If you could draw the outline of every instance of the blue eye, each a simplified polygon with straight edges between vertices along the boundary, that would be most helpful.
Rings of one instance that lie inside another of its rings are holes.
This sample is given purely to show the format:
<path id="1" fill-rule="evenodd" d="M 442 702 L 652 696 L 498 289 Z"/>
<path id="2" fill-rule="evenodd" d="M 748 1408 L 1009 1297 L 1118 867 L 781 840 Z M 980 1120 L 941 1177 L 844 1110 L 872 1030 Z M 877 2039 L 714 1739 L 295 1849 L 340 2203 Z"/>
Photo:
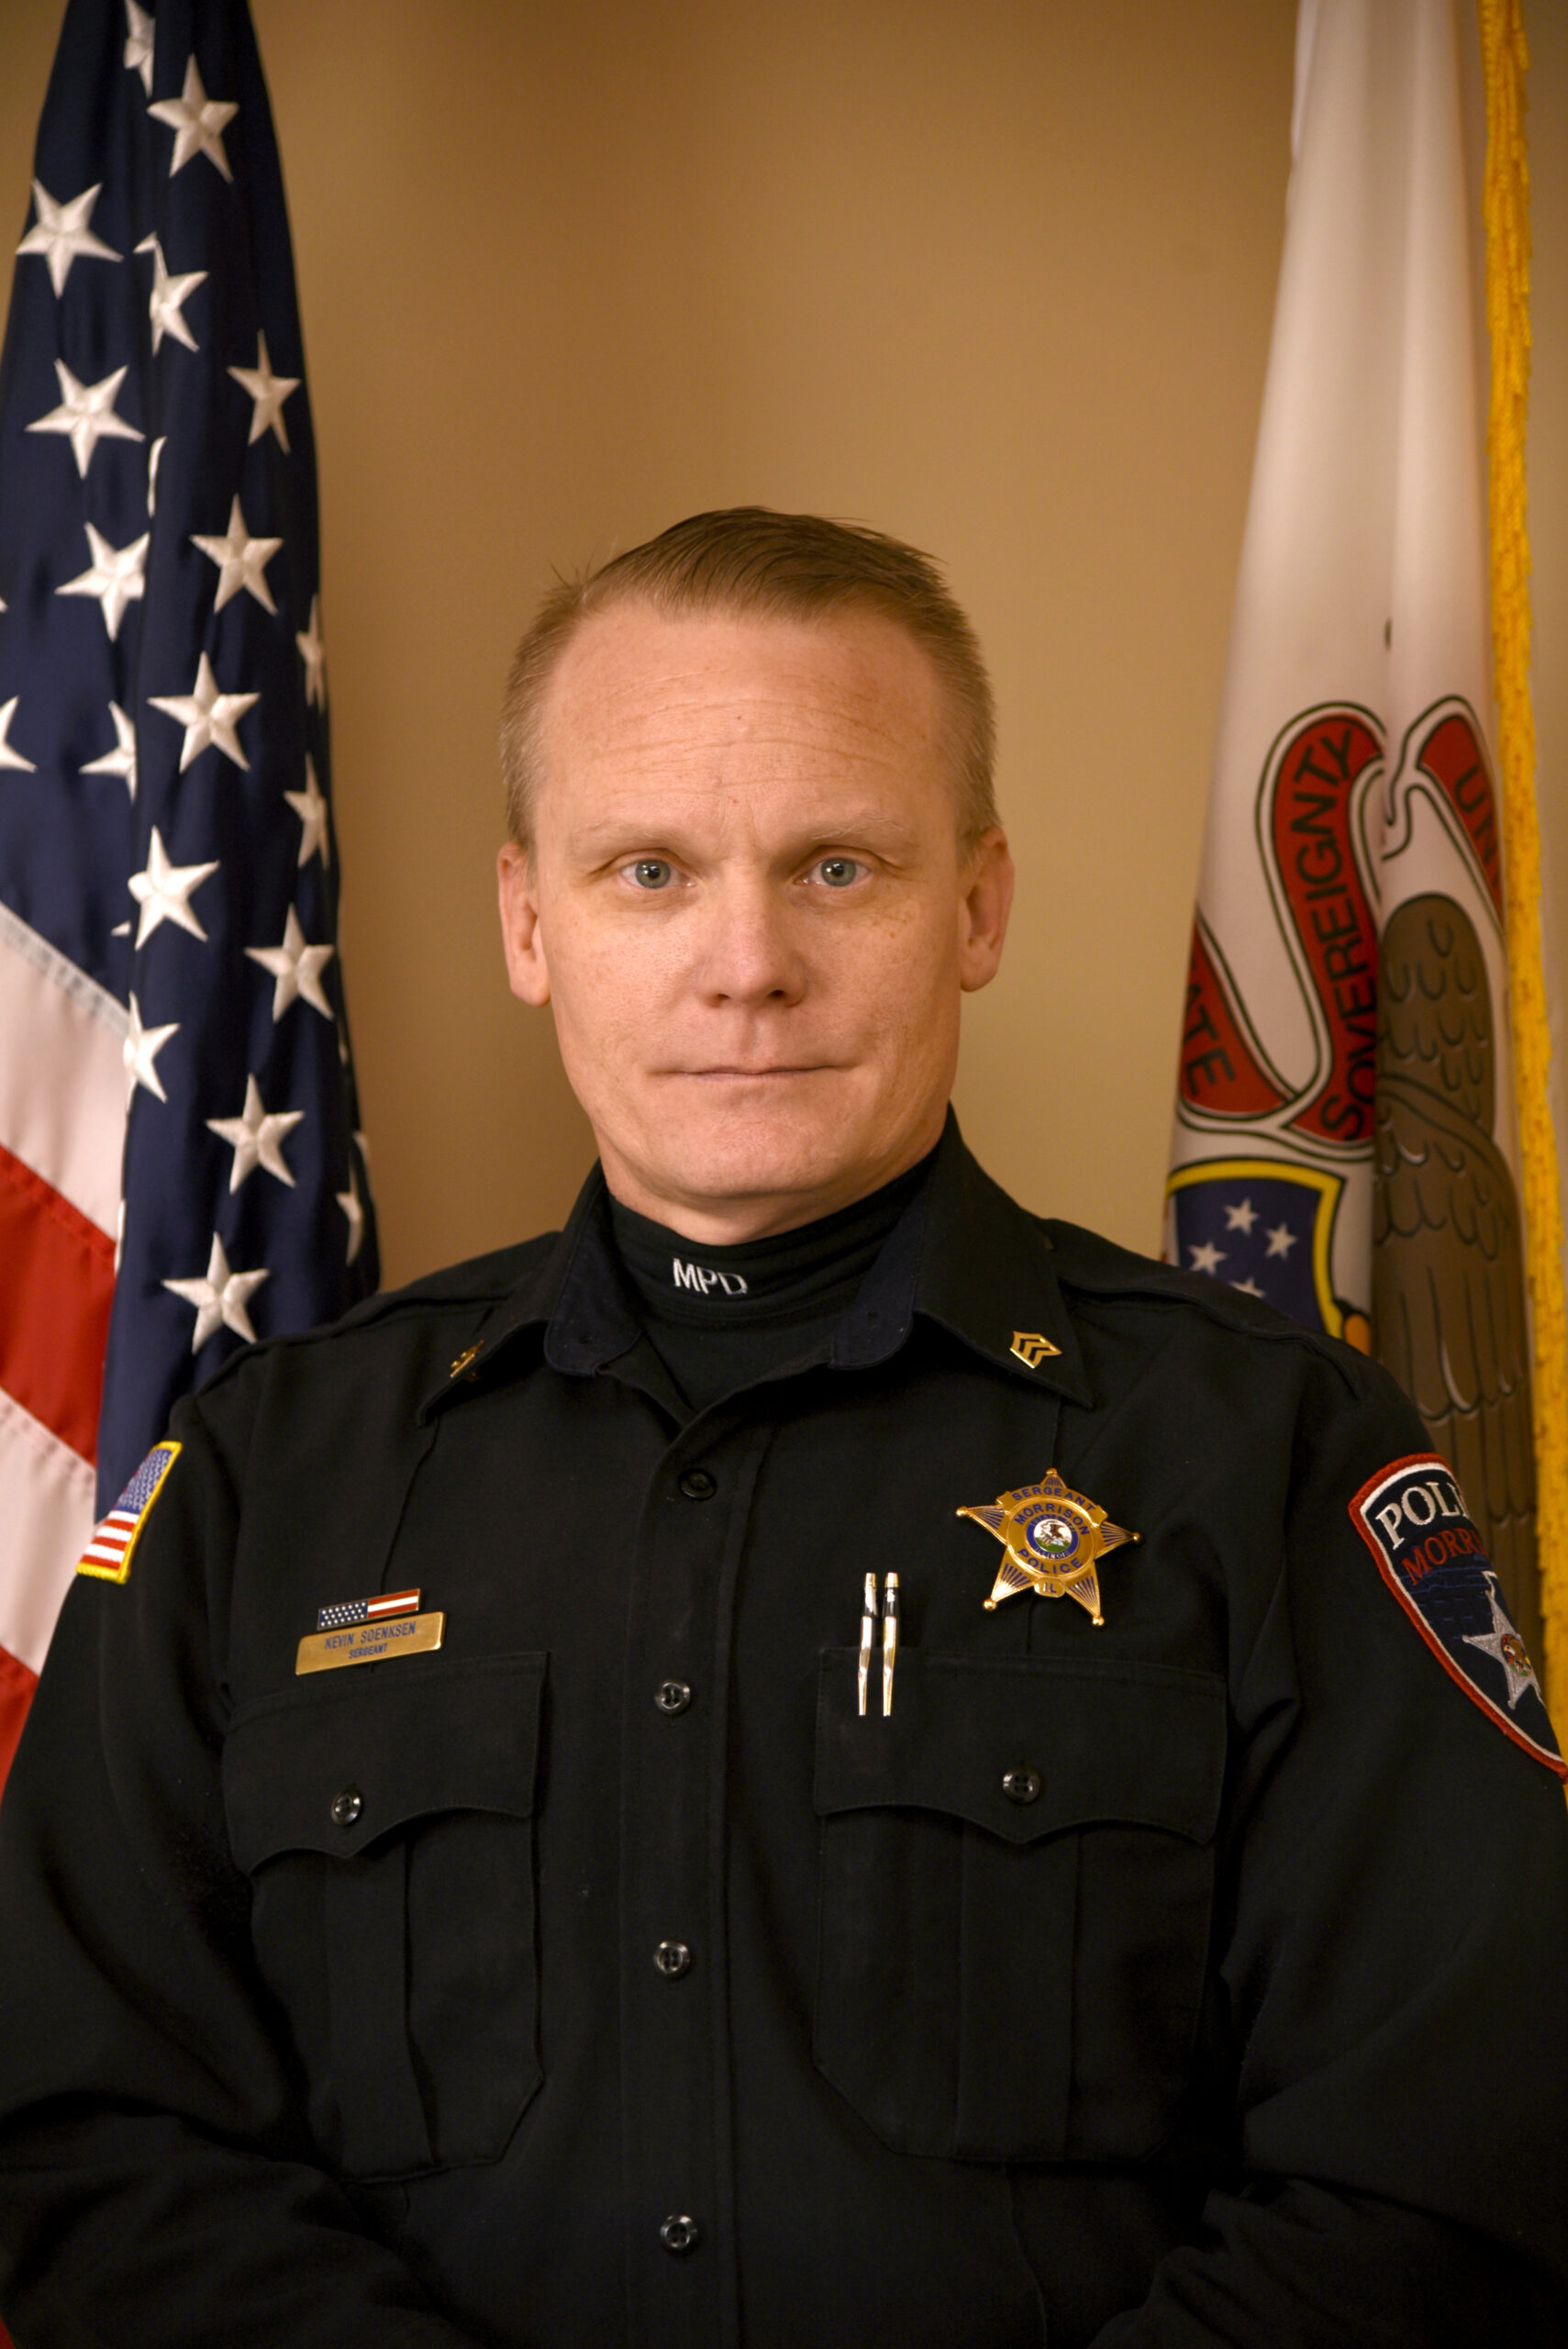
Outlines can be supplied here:
<path id="1" fill-rule="evenodd" d="M 840 856 L 832 856 L 821 860 L 816 869 L 824 885 L 833 888 L 843 888 L 851 885 L 858 876 L 862 868 L 856 860 Z"/>
<path id="2" fill-rule="evenodd" d="M 673 868 L 668 862 L 654 857 L 636 861 L 630 868 L 631 877 L 638 887 L 651 891 L 660 890 L 666 887 L 673 876 Z"/>

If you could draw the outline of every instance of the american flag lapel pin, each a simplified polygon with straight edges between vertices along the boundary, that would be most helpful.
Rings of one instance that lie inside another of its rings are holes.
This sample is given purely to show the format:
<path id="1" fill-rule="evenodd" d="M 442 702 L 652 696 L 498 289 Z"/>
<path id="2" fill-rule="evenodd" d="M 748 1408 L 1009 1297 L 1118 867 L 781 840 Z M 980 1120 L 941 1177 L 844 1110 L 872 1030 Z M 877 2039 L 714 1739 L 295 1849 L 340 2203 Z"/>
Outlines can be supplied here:
<path id="1" fill-rule="evenodd" d="M 375 1662 L 440 1648 L 444 1636 L 445 1616 L 443 1611 L 419 1612 L 419 1588 L 327 1604 L 318 1609 L 317 1631 L 301 1639 L 296 1654 L 295 1675 L 357 1664 Z"/>
<path id="2" fill-rule="evenodd" d="M 417 1613 L 421 1595 L 418 1587 L 399 1592 L 328 1605 L 318 1609 L 317 1631 L 333 1631 L 395 1616 Z"/>

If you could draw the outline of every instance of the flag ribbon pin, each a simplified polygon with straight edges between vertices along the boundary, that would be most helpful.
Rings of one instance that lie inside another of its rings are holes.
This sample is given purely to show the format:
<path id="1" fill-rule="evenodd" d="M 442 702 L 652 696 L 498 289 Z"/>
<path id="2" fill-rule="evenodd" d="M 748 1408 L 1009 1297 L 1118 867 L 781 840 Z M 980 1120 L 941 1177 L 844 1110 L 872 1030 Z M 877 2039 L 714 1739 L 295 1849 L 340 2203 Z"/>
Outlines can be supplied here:
<path id="1" fill-rule="evenodd" d="M 412 1613 L 417 1610 L 421 1595 L 417 1588 L 324 1606 L 317 1610 L 317 1631 L 328 1631 L 379 1620 L 385 1617 Z"/>

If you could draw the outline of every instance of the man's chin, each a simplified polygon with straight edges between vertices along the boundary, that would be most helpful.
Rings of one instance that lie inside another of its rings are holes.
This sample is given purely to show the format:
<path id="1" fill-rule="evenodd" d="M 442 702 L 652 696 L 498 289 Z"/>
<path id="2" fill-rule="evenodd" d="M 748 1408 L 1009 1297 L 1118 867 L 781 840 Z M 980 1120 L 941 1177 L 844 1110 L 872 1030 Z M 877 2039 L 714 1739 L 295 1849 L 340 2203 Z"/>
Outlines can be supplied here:
<path id="1" fill-rule="evenodd" d="M 689 1112 L 627 1163 L 639 1190 L 667 1204 L 666 1220 L 678 1210 L 721 1217 L 728 1209 L 775 1203 L 784 1223 L 809 1220 L 872 1186 L 861 1175 L 872 1151 L 857 1147 L 856 1125 L 843 1116 L 805 1114 L 797 1095 L 794 1102 L 741 1109 L 737 1104 L 706 1116 Z"/>

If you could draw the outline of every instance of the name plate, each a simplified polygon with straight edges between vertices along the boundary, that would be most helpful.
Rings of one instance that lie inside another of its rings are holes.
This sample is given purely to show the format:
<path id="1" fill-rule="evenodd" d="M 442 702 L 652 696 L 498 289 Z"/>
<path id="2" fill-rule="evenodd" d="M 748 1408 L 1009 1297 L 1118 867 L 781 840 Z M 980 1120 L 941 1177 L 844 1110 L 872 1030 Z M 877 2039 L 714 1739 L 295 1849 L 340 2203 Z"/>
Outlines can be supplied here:
<path id="1" fill-rule="evenodd" d="M 295 1668 L 296 1675 L 439 1649 L 443 1642 L 445 1612 L 432 1611 L 395 1620 L 372 1622 L 302 1637 L 298 1646 Z"/>

